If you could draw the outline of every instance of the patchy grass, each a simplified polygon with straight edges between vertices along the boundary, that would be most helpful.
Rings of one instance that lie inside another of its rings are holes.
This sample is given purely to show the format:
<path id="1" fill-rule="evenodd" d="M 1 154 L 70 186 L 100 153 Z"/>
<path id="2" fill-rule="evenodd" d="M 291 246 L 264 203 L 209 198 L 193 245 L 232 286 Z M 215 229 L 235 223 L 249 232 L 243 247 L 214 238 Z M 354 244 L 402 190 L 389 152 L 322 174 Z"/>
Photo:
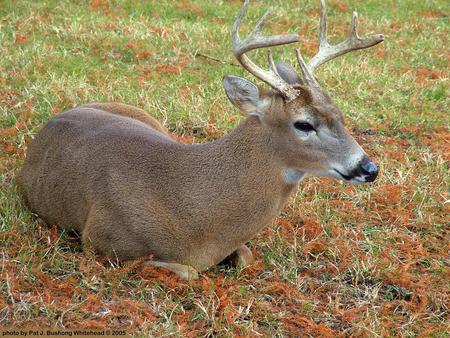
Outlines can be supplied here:
<path id="1" fill-rule="evenodd" d="M 353 1 L 329 0 L 331 39 L 336 41 L 345 34 L 352 9 L 359 9 L 361 31 L 386 34 L 385 44 L 343 57 L 324 66 L 317 75 L 344 112 L 356 138 L 381 166 L 381 177 L 372 185 L 350 186 L 328 179 L 307 178 L 276 221 L 249 243 L 257 262 L 245 271 L 218 266 L 203 274 L 199 280 L 189 284 L 164 271 L 140 266 L 138 261 L 121 267 L 82 250 L 78 240 L 52 226 L 44 225 L 22 205 L 12 181 L 23 161 L 27 143 L 52 116 L 76 104 L 91 101 L 122 101 L 148 110 L 184 141 L 202 142 L 221 136 L 243 120 L 226 100 L 221 83 L 224 74 L 248 75 L 235 65 L 230 50 L 229 29 L 240 6 L 240 1 L 118 1 L 114 0 L 70 1 L 5 1 L 0 7 L 0 38 L 2 49 L 0 61 L 0 240 L 1 244 L 0 317 L 1 327 L 120 328 L 137 334 L 195 336 L 328 336 L 343 335 L 366 336 L 444 336 L 448 334 L 449 274 L 448 244 L 449 234 L 449 170 L 448 87 L 449 3 L 445 1 L 383 1 Z M 269 33 L 297 32 L 303 36 L 302 50 L 310 57 L 317 47 L 318 9 L 317 1 L 274 1 L 275 17 L 266 28 Z M 294 62 L 292 48 L 276 48 L 276 56 Z M 252 6 L 249 18 L 256 19 L 266 6 Z M 224 65 L 195 55 L 200 52 L 223 61 Z"/>

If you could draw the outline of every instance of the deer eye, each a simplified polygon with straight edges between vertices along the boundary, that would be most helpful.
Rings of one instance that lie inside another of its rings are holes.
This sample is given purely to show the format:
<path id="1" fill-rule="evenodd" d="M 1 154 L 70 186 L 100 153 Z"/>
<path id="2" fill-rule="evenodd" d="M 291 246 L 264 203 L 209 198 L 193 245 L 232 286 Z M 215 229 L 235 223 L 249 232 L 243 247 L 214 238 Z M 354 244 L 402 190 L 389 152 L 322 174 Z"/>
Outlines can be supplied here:
<path id="1" fill-rule="evenodd" d="M 315 129 L 311 124 L 307 122 L 302 122 L 298 121 L 294 123 L 294 127 L 299 130 L 305 132 L 315 131 Z"/>

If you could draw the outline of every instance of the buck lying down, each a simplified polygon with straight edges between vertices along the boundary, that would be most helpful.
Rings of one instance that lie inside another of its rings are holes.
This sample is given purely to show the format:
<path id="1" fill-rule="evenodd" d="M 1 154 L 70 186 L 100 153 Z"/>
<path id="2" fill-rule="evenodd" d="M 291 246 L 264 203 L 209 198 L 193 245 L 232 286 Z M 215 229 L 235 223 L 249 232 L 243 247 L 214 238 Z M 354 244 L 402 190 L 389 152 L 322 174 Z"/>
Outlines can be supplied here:
<path id="1" fill-rule="evenodd" d="M 378 169 L 344 127 L 342 114 L 313 77 L 314 68 L 332 58 L 354 49 L 366 48 L 383 40 L 380 35 L 356 39 L 356 20 L 352 25 L 352 33 L 346 45 L 329 46 L 306 65 L 299 53 L 300 76 L 291 66 L 281 62 L 275 66 L 270 58 L 271 70 L 265 71 L 254 64 L 243 54 L 252 49 L 299 41 L 296 35 L 265 38 L 258 35 L 261 22 L 250 37 L 243 41 L 239 40 L 238 29 L 248 3 L 246 2 L 233 28 L 233 50 L 240 63 L 254 75 L 272 86 L 271 91 L 264 91 L 242 78 L 229 76 L 224 79 L 225 91 L 231 102 L 249 117 L 230 133 L 217 141 L 198 145 L 180 144 L 169 137 L 164 127 L 142 110 L 121 103 L 96 103 L 79 106 L 64 112 L 47 123 L 29 146 L 26 162 L 18 177 L 18 184 L 28 205 L 48 224 L 58 224 L 62 229 L 79 231 L 84 242 L 92 245 L 99 253 L 125 260 L 151 255 L 155 258 L 147 263 L 167 268 L 186 278 L 196 278 L 197 272 L 205 270 L 230 256 L 236 264 L 247 265 L 252 261 L 252 254 L 245 244 L 275 218 L 298 183 L 306 174 L 332 177 L 349 182 L 371 182 L 376 178 Z M 324 7 L 320 20 L 326 20 Z M 327 39 L 322 29 L 321 40 Z"/>

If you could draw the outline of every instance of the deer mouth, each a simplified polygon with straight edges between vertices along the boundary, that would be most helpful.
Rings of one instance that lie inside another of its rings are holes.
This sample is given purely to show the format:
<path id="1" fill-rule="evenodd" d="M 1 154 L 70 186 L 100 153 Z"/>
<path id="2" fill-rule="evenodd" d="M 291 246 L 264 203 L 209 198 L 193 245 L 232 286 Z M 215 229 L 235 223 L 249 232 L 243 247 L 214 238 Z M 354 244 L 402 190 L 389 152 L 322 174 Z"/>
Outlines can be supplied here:
<path id="1" fill-rule="evenodd" d="M 336 169 L 333 169 L 341 178 L 348 181 L 352 180 L 353 177 L 351 176 L 346 175 Z"/>
<path id="2" fill-rule="evenodd" d="M 377 176 L 378 172 L 378 170 L 377 170 L 367 174 L 358 170 L 356 170 L 352 171 L 350 175 L 347 175 L 336 169 L 333 169 L 333 173 L 338 174 L 334 176 L 336 177 L 345 181 L 345 182 L 352 183 L 366 183 L 373 182 Z"/>
<path id="3" fill-rule="evenodd" d="M 336 176 L 341 179 L 349 183 L 363 183 L 367 182 L 366 178 L 364 176 L 358 175 L 347 175 L 343 173 L 336 169 L 333 169 L 333 171 L 337 174 Z"/>

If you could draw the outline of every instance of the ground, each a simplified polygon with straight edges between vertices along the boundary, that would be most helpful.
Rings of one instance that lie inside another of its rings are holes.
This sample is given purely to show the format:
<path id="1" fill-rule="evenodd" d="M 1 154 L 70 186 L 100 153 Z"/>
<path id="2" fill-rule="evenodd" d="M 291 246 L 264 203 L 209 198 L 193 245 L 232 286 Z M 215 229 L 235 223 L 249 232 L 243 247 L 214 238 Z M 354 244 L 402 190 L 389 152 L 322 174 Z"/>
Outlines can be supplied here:
<path id="1" fill-rule="evenodd" d="M 110 0 L 74 1 L 44 1 L 2 0 L 0 8 L 0 240 L 1 244 L 0 327 L 115 328 L 142 335 L 209 336 L 431 336 L 448 337 L 449 271 L 449 111 L 448 87 L 449 3 L 443 0 L 425 1 L 328 0 L 330 40 L 336 42 L 345 37 L 353 8 L 360 12 L 360 33 L 384 33 L 387 41 L 375 47 L 347 55 L 324 65 L 316 75 L 346 116 L 346 123 L 354 136 L 380 166 L 380 177 L 371 185 L 347 185 L 331 179 L 307 178 L 277 219 L 248 244 L 257 259 L 251 267 L 242 270 L 220 265 L 202 274 L 198 281 L 188 283 L 165 271 L 139 265 L 140 261 L 119 265 L 82 249 L 78 239 L 42 222 L 25 208 L 14 185 L 14 178 L 24 160 L 28 141 L 56 114 L 79 103 L 94 101 L 120 101 L 141 107 L 160 120 L 181 142 L 206 142 L 226 134 L 244 118 L 228 103 L 222 87 L 222 77 L 230 73 L 255 80 L 238 66 L 230 51 L 230 28 L 241 1 L 126 1 Z M 318 1 L 271 1 L 274 13 L 264 32 L 273 33 L 297 32 L 303 39 L 298 45 L 307 58 L 315 54 L 318 28 Z M 253 1 L 246 26 L 247 31 L 270 2 Z M 293 47 L 275 48 L 275 56 L 294 63 Z M 255 55 L 263 63 L 265 53 Z"/>

